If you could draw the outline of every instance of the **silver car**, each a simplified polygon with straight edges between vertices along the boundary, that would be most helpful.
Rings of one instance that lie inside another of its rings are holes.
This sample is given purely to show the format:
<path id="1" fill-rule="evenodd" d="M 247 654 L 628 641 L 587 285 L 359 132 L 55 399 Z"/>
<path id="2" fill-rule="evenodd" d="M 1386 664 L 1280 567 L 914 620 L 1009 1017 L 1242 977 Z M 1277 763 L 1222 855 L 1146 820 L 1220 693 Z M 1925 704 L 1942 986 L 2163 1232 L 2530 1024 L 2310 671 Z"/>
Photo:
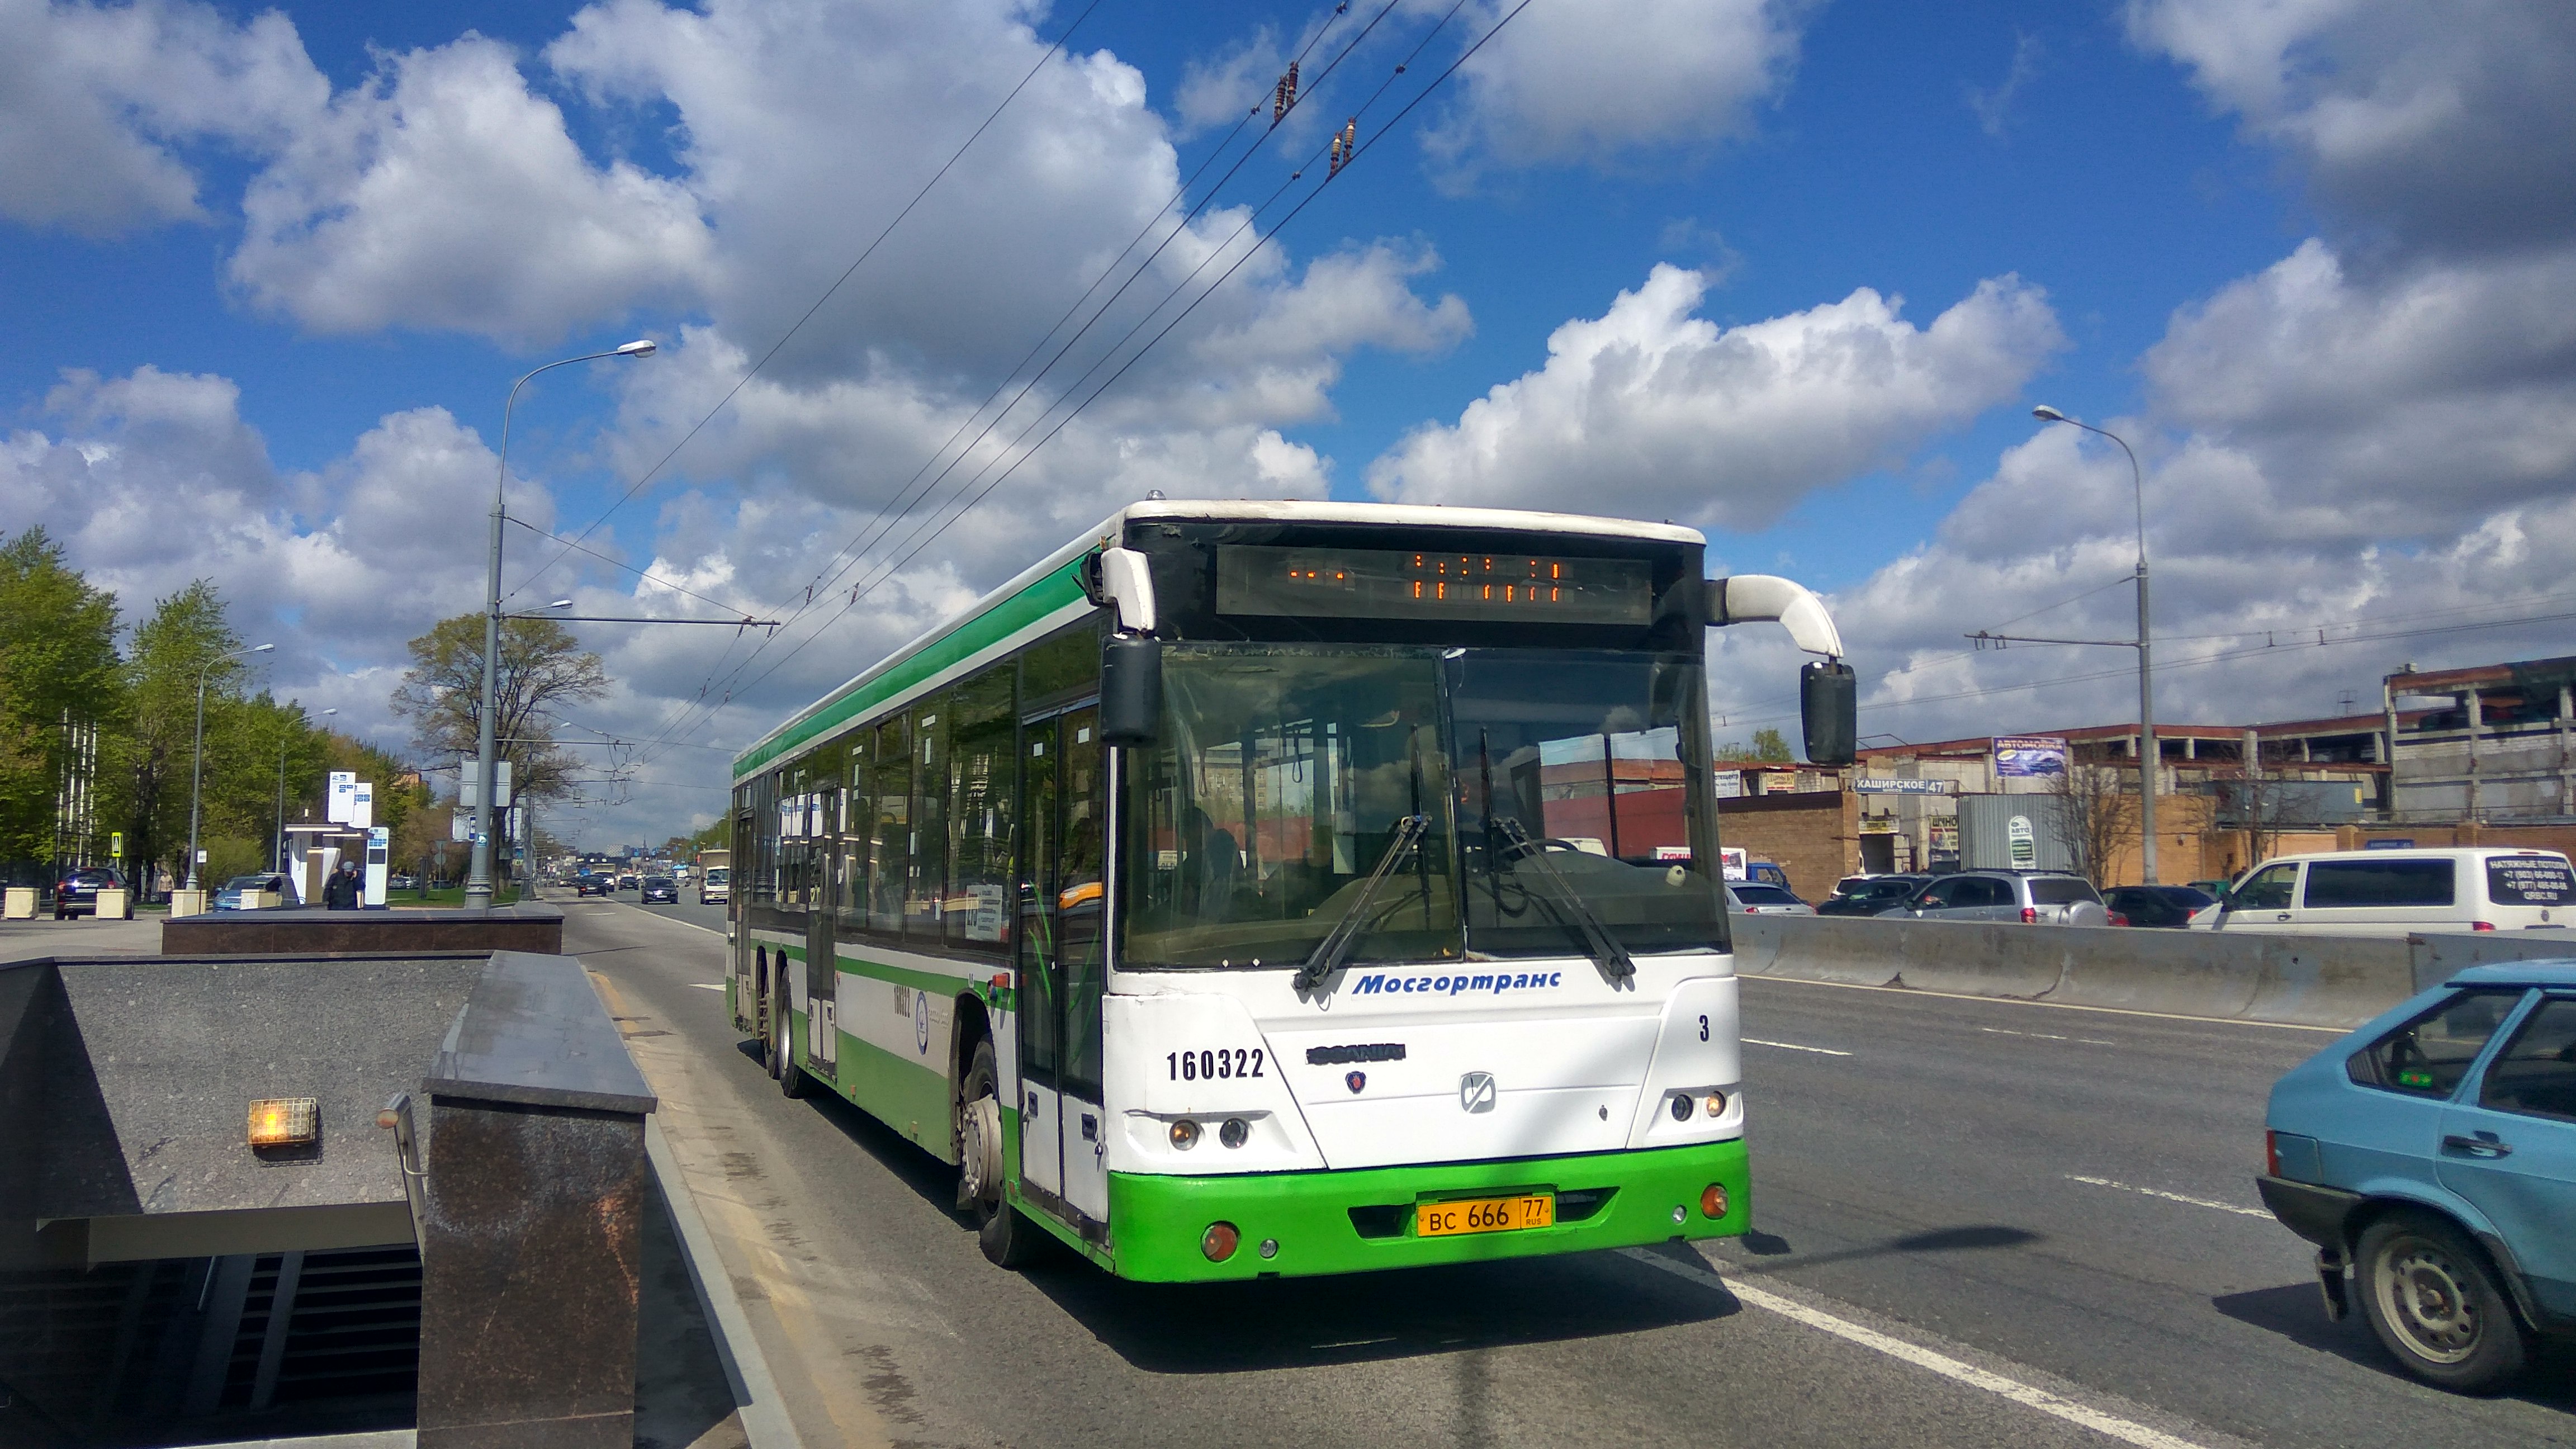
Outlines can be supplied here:
<path id="1" fill-rule="evenodd" d="M 2046 871 L 1982 870 L 1939 875 L 1908 899 L 1880 916 L 1904 919 L 1997 922 L 2049 925 L 2109 926 L 2109 911 L 2090 882 L 2071 873 Z"/>
<path id="2" fill-rule="evenodd" d="M 1751 915 L 1816 915 L 1816 910 L 1783 887 L 1755 882 L 1731 882 L 1727 884 L 1728 910 Z"/>

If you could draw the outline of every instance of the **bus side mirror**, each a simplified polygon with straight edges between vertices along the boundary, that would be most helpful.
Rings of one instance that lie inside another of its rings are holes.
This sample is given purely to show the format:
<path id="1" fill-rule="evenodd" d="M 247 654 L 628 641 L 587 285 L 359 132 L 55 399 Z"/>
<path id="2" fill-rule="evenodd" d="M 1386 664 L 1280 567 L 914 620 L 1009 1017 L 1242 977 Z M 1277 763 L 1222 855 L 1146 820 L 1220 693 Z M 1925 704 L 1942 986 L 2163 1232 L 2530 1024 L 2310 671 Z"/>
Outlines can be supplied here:
<path id="1" fill-rule="evenodd" d="M 1801 704 L 1806 757 L 1811 764 L 1827 767 L 1849 766 L 1856 758 L 1857 724 L 1856 712 L 1857 692 L 1856 674 L 1848 665 L 1833 661 L 1808 663 L 1801 669 Z"/>
<path id="2" fill-rule="evenodd" d="M 1100 726 L 1102 742 L 1113 747 L 1150 746 L 1158 741 L 1162 702 L 1161 648 L 1157 641 L 1143 636 L 1113 633 L 1104 640 L 1100 679 Z"/>

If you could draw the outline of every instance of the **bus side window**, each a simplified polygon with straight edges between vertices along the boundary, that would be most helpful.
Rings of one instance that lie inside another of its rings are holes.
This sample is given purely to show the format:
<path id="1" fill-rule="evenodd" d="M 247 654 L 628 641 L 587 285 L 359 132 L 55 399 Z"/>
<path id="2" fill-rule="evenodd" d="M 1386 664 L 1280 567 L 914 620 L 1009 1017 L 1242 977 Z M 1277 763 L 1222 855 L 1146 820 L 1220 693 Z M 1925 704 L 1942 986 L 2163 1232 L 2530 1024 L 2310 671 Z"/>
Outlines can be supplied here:
<path id="1" fill-rule="evenodd" d="M 1101 1090 L 1101 998 L 1105 965 L 1104 829 L 1106 806 L 1105 772 L 1094 706 L 1064 714 L 1059 722 L 1063 822 L 1059 848 L 1058 925 L 1065 995 L 1064 1088 L 1069 1094 L 1097 1101 Z"/>

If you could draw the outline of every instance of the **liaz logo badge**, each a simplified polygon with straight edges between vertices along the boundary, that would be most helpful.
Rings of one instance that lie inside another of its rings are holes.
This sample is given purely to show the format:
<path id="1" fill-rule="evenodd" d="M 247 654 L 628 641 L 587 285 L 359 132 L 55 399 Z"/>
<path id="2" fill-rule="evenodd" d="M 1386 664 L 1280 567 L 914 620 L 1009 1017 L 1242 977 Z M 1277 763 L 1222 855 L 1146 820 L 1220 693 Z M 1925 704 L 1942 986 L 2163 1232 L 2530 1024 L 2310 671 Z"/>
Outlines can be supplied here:
<path id="1" fill-rule="evenodd" d="M 1479 1071 L 1465 1074 L 1460 1080 L 1459 1097 L 1462 1110 L 1470 1114 L 1490 1113 L 1496 1105 L 1497 1089 L 1495 1079 L 1490 1073 Z"/>

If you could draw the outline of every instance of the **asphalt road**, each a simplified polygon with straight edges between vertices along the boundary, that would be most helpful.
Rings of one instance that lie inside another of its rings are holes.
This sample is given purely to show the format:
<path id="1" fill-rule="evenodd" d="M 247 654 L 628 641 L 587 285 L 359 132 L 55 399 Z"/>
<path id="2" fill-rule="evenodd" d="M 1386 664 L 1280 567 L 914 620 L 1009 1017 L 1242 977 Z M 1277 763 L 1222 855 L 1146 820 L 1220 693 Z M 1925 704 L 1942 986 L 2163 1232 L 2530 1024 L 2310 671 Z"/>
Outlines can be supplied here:
<path id="1" fill-rule="evenodd" d="M 1178 1289 L 1123 1284 L 1070 1261 L 1015 1275 L 988 1266 L 950 1206 L 955 1176 L 841 1102 L 783 1100 L 722 1017 L 722 908 L 631 905 L 567 900 L 567 946 L 590 964 L 664 1104 L 662 1116 L 808 1444 L 1576 1444 L 2279 1445 L 2576 1443 L 2576 1374 L 2562 1355 L 2520 1396 L 2470 1401 L 2416 1386 L 2385 1365 L 2363 1327 L 2323 1320 L 2303 1246 L 2259 1211 L 2251 1190 L 2264 1092 L 2276 1074 L 2332 1039 L 2321 1033 L 1775 982 L 1746 983 L 1747 1087 L 1753 1119 L 1757 1235 L 1710 1251 L 1648 1250 L 1369 1277 Z"/>

